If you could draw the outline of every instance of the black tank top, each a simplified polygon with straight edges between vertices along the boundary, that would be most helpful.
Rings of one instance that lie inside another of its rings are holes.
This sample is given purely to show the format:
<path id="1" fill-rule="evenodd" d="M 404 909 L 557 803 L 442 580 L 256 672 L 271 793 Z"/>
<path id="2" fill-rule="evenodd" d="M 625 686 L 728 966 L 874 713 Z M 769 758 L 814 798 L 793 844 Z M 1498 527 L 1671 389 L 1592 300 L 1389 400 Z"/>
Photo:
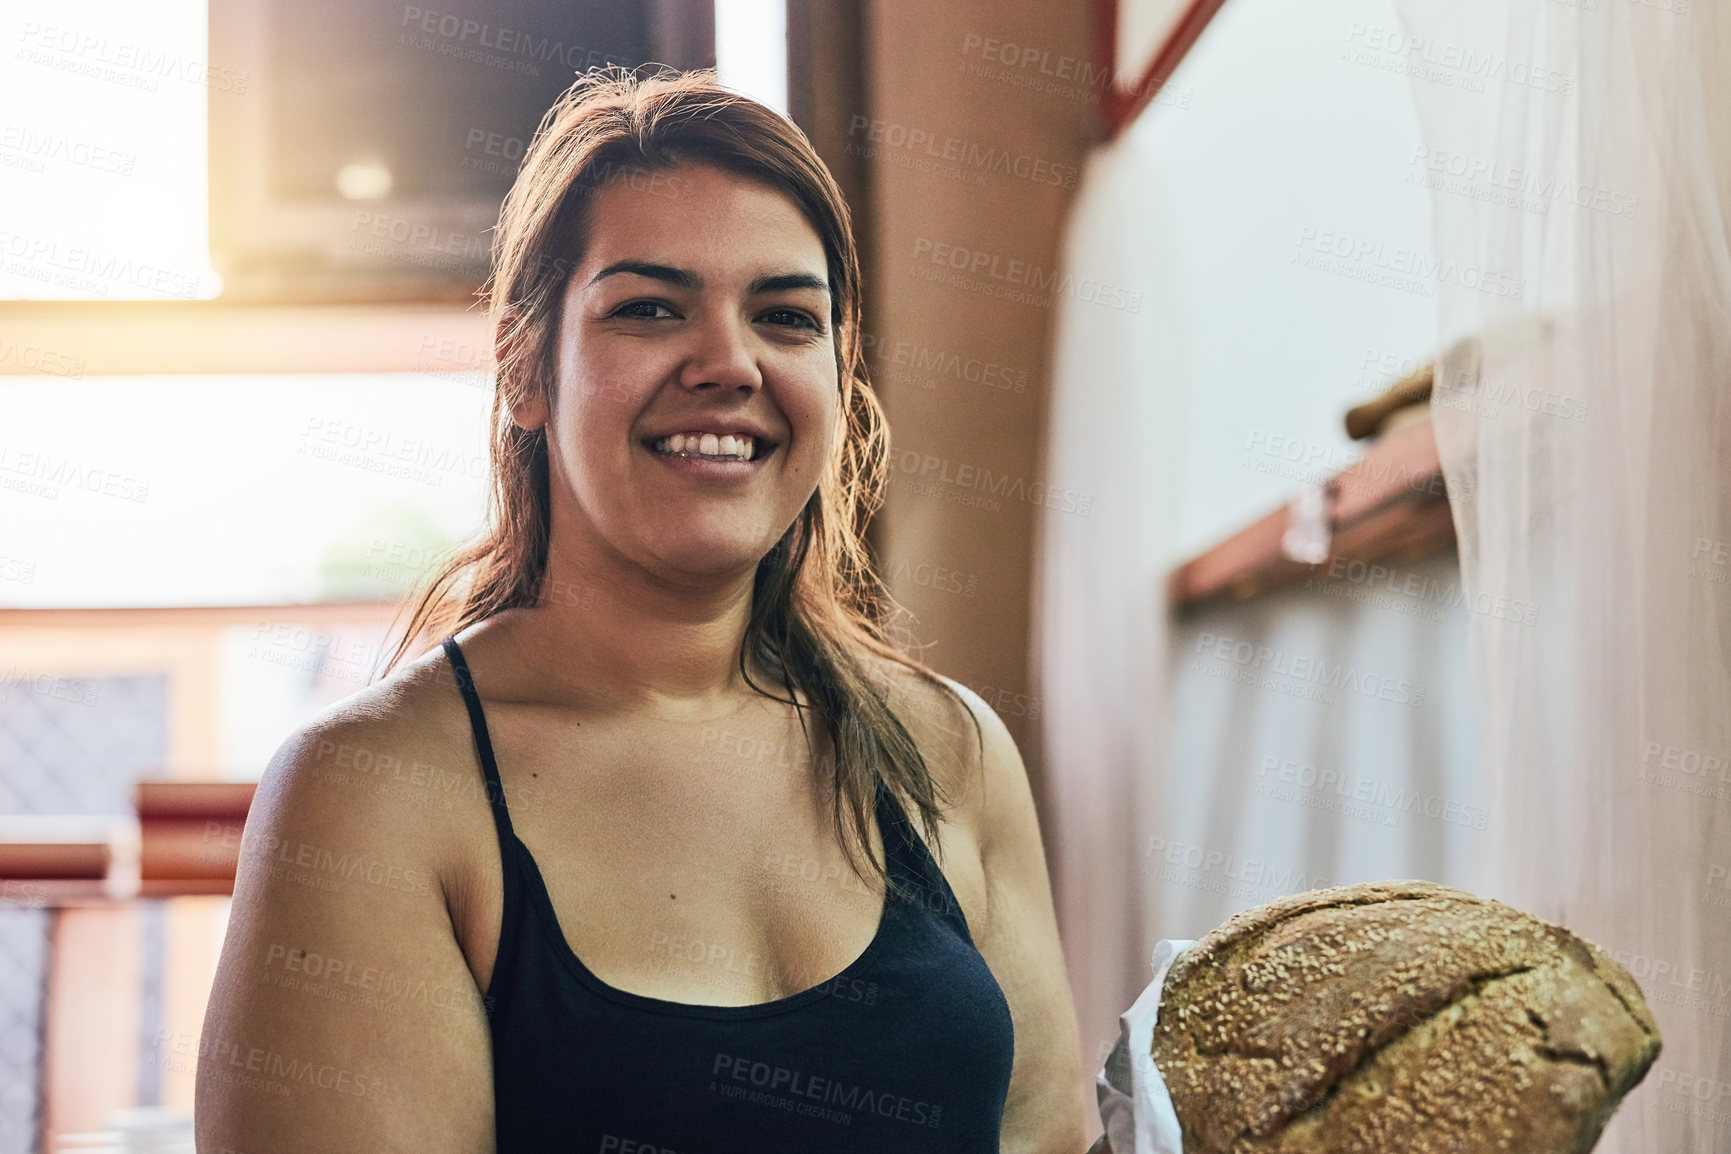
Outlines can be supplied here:
<path id="1" fill-rule="evenodd" d="M 480 701 L 454 636 L 443 643 L 467 707 L 502 850 L 504 905 L 498 952 L 488 991 L 498 1154 L 563 1151 L 591 1154 L 813 1154 L 817 1152 L 997 1152 L 1012 1062 L 1013 1034 L 1008 1003 L 972 940 L 951 888 L 895 800 L 880 781 L 875 810 L 890 875 L 897 884 L 886 894 L 877 934 L 859 958 L 827 982 L 772 1002 L 743 1006 L 709 1006 L 668 1001 L 615 989 L 594 976 L 573 951 L 559 924 L 537 864 L 512 829 Z"/>

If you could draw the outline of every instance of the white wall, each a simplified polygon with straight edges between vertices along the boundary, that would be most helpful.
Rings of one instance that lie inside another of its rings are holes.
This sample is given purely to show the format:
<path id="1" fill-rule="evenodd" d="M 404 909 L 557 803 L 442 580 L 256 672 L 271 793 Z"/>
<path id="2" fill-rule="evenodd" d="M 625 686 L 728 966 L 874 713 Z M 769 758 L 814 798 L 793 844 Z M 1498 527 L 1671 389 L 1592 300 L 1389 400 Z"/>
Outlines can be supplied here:
<path id="1" fill-rule="evenodd" d="M 1148 981 L 1148 956 L 1156 939 L 1199 935 L 1234 911 L 1310 886 L 1417 874 L 1465 885 L 1483 832 L 1457 820 L 1482 811 L 1465 658 L 1465 610 L 1451 603 L 1449 557 L 1401 568 L 1424 592 L 1391 596 L 1367 581 L 1325 592 L 1298 588 L 1174 624 L 1162 612 L 1161 584 L 1171 567 L 1283 503 L 1306 481 L 1320 482 L 1359 455 L 1342 430 L 1343 412 L 1433 355 L 1437 287 L 1385 269 L 1430 251 L 1431 200 L 1418 178 L 1419 131 L 1401 58 L 1362 63 L 1367 30 L 1395 24 L 1387 0 L 1229 0 L 1163 94 L 1121 138 L 1091 156 L 1066 237 L 1066 273 L 1127 289 L 1140 307 L 1117 312 L 1079 303 L 1059 315 L 1047 442 L 1050 474 L 1096 497 L 1087 520 L 1047 515 L 1042 524 L 1036 652 L 1042 694 L 1048 824 L 1061 926 L 1088 1062 L 1103 1060 L 1119 1015 Z M 1327 668 L 1347 683 L 1324 693 L 1301 678 L 1213 659 L 1219 641 L 1280 656 L 1280 670 Z M 1325 773 L 1375 804 L 1349 807 L 1304 778 Z"/>
<path id="2" fill-rule="evenodd" d="M 1183 375 L 1184 462 L 1174 559 L 1197 552 L 1288 498 L 1300 476 L 1322 479 L 1359 451 L 1341 429 L 1344 410 L 1395 377 L 1378 362 L 1415 364 L 1434 349 L 1436 330 L 1433 282 L 1380 285 L 1298 263 L 1317 256 L 1373 277 L 1402 250 L 1430 251 L 1430 201 L 1413 160 L 1421 141 L 1406 75 L 1353 61 L 1350 52 L 1367 28 L 1397 23 L 1388 0 L 1229 0 L 1182 65 L 1165 99 L 1150 107 L 1116 146 L 1141 171 L 1157 174 L 1145 196 L 1157 245 L 1147 256 L 1166 291 L 1146 322 L 1157 326 L 1166 365 Z M 1352 246 L 1381 246 L 1357 261 L 1326 256 L 1319 244 L 1328 233 L 1350 237 Z"/>

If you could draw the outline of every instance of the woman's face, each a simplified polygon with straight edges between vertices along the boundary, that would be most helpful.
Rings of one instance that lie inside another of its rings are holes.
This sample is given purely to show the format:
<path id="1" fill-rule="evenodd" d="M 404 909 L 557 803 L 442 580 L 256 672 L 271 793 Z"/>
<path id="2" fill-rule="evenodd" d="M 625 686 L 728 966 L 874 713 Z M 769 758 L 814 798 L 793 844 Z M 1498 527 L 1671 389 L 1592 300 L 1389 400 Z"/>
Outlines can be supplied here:
<path id="1" fill-rule="evenodd" d="M 554 525 L 575 527 L 589 541 L 676 584 L 749 572 L 773 546 L 810 498 L 834 446 L 839 395 L 825 251 L 815 230 L 789 198 L 767 186 L 706 166 L 682 166 L 669 172 L 609 182 L 593 196 L 587 251 L 566 286 L 558 336 L 552 413 L 533 401 L 514 410 L 520 426 L 548 428 Z"/>

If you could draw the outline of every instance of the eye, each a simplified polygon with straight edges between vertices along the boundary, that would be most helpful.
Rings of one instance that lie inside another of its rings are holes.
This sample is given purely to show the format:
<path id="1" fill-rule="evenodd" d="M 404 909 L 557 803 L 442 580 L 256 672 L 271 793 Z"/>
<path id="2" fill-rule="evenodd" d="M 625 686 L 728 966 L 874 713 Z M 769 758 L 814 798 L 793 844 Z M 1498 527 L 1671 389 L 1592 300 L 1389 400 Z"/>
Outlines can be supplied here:
<path id="1" fill-rule="evenodd" d="M 780 307 L 763 314 L 763 318 L 781 327 L 803 328 L 816 332 L 822 332 L 821 328 L 813 318 L 802 311 Z"/>
<path id="2" fill-rule="evenodd" d="M 609 316 L 633 319 L 661 319 L 654 310 L 662 310 L 669 316 L 673 315 L 672 310 L 662 302 L 651 300 L 639 300 L 626 303 L 613 311 Z"/>

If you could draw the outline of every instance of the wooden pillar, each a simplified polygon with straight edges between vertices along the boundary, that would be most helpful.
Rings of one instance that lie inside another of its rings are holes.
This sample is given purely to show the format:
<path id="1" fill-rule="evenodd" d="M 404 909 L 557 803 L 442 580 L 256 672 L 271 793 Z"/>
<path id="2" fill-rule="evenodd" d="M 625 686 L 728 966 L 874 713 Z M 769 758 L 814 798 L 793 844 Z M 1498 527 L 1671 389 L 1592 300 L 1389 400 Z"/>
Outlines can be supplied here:
<path id="1" fill-rule="evenodd" d="M 1094 5 L 1085 0 L 1009 5 L 982 0 L 874 0 L 867 10 L 868 120 L 849 120 L 850 142 L 868 163 L 872 221 L 866 282 L 871 372 L 888 409 L 895 453 L 879 542 L 881 563 L 896 598 L 911 611 L 929 664 L 978 691 L 1007 723 L 1042 796 L 1038 736 L 1042 702 L 1029 667 L 1034 532 L 1041 504 L 1067 480 L 1046 475 L 1043 449 L 1050 348 L 1058 307 L 1077 304 L 1062 278 L 1061 236 L 1088 148 L 1096 137 L 1106 78 L 1095 59 Z M 1081 495 L 1059 492 L 1059 500 L 1086 516 Z"/>

